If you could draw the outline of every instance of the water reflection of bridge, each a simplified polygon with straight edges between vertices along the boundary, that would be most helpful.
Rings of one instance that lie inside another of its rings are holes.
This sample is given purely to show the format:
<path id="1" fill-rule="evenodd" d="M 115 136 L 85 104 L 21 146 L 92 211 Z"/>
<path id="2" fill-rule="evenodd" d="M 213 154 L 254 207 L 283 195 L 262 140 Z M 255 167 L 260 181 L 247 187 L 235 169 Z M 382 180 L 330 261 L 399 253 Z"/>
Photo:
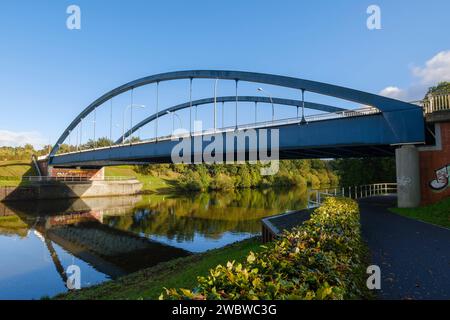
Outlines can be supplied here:
<path id="1" fill-rule="evenodd" d="M 0 211 L 9 216 L 16 215 L 45 243 L 56 269 L 64 281 L 66 280 L 65 270 L 54 247 L 54 243 L 74 256 L 86 262 L 100 272 L 113 278 L 178 257 L 189 255 L 187 251 L 160 243 L 127 231 L 117 229 L 103 223 L 103 217 L 121 215 L 131 213 L 141 196 L 134 197 L 120 197 L 84 199 L 44 202 L 46 201 L 2 204 Z"/>

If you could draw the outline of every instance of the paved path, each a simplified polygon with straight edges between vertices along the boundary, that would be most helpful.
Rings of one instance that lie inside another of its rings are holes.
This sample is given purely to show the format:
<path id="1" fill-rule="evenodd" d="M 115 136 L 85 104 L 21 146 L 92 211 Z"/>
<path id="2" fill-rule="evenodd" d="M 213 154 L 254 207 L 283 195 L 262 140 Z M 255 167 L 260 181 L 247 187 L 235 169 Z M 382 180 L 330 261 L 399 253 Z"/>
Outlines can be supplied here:
<path id="1" fill-rule="evenodd" d="M 306 209 L 302 209 L 304 210 L 293 211 L 286 213 L 273 216 L 266 218 L 274 227 L 281 231 L 286 230 L 290 230 L 295 227 L 301 225 L 305 221 L 309 219 L 311 214 L 312 210 Z"/>
<path id="2" fill-rule="evenodd" d="M 379 298 L 384 299 L 450 299 L 450 230 L 397 215 L 388 211 L 389 207 L 395 207 L 395 196 L 378 196 L 359 200 L 361 212 L 362 233 L 371 251 L 373 263 L 379 265 L 381 269 L 382 284 L 379 293 Z"/>

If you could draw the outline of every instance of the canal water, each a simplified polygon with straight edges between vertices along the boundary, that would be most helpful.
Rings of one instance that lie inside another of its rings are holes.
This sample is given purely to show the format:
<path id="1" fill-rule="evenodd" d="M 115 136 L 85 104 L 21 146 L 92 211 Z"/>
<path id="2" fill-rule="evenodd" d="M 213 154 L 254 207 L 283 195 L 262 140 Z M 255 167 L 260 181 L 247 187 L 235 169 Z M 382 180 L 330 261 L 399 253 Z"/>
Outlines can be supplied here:
<path id="1" fill-rule="evenodd" d="M 216 193 L 204 193 L 190 196 L 172 195 L 153 195 L 49 201 L 0 203 L 0 299 L 38 299 L 51 296 L 66 291 L 66 269 L 72 265 L 78 266 L 81 271 L 81 286 L 85 287 L 118 277 L 161 262 L 220 247 L 259 234 L 261 229 L 260 218 L 291 210 L 306 208 L 306 190 L 293 188 L 285 190 L 245 190 Z"/>

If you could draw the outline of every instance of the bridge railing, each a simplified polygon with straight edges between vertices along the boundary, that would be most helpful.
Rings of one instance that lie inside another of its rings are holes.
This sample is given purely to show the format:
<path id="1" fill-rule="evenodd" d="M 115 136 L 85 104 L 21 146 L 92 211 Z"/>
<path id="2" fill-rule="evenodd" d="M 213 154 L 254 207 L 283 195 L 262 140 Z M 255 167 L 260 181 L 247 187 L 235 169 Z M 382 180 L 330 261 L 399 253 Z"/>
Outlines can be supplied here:
<path id="1" fill-rule="evenodd" d="M 425 114 L 429 114 L 438 111 L 450 110 L 450 93 L 446 93 L 442 94 L 434 94 L 428 95 L 425 99 L 418 101 L 410 102 L 417 105 L 422 106 L 423 109 Z"/>
<path id="2" fill-rule="evenodd" d="M 193 136 L 200 136 L 210 134 L 232 132 L 236 130 L 245 130 L 259 128 L 265 128 L 282 125 L 297 124 L 301 122 L 301 117 L 293 117 L 295 118 L 290 118 L 246 124 L 215 129 L 208 129 L 200 131 L 195 131 L 191 133 L 185 131 L 180 133 L 157 137 L 134 142 L 125 142 L 124 144 L 120 144 L 97 148 L 80 150 L 58 154 L 59 155 L 87 152 L 94 150 L 98 150 L 122 147 L 124 145 L 135 145 L 160 141 L 165 141 Z M 305 116 L 306 122 L 311 122 L 336 119 L 371 115 L 380 113 L 379 109 L 372 107 L 358 108 L 360 109 L 347 110 L 331 113 L 323 113 Z"/>
<path id="3" fill-rule="evenodd" d="M 78 182 L 99 181 L 124 181 L 133 180 L 137 177 L 116 176 L 112 177 L 108 176 L 101 178 L 91 177 L 79 175 L 77 176 L 55 176 L 57 177 L 49 176 L 25 176 L 21 179 L 24 181 L 33 182 Z"/>
<path id="4" fill-rule="evenodd" d="M 397 194 L 397 183 L 378 183 L 374 184 L 370 184 L 358 186 L 353 186 L 334 188 L 324 189 L 310 190 L 307 196 L 308 204 L 307 202 L 308 208 L 314 208 L 320 206 L 325 199 L 329 197 L 346 197 L 354 199 L 364 198 L 379 195 Z"/>
<path id="5" fill-rule="evenodd" d="M 423 106 L 425 113 L 431 113 L 437 111 L 450 110 L 450 94 L 441 94 L 439 95 L 433 95 L 428 98 L 428 99 L 424 100 Z"/>

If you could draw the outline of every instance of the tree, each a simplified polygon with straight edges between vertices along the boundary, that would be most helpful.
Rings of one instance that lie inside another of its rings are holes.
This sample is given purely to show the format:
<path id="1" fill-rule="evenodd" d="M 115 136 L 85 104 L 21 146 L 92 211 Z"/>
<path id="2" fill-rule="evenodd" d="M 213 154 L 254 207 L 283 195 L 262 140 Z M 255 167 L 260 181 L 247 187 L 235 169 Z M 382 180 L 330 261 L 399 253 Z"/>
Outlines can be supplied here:
<path id="1" fill-rule="evenodd" d="M 338 174 L 341 185 L 345 186 L 349 186 L 387 182 L 392 182 L 396 180 L 396 171 L 395 158 L 391 157 L 386 158 L 364 158 L 342 159 L 335 160 L 332 165 L 334 167 Z"/>
<path id="2" fill-rule="evenodd" d="M 225 174 L 221 173 L 214 177 L 210 184 L 210 189 L 213 190 L 226 190 L 233 189 L 234 187 L 234 182 L 232 178 Z"/>
<path id="3" fill-rule="evenodd" d="M 106 137 L 102 137 L 98 139 L 96 144 L 98 148 L 99 147 L 107 147 L 113 145 L 114 143 L 113 141 Z"/>
<path id="4" fill-rule="evenodd" d="M 26 151 L 30 151 L 34 152 L 34 147 L 30 144 L 25 144 L 24 148 Z"/>
<path id="5" fill-rule="evenodd" d="M 434 95 L 441 94 L 445 94 L 450 93 L 450 82 L 441 82 L 437 85 L 429 88 L 426 95 L 425 96 L 425 100 L 429 94 Z"/>
<path id="6" fill-rule="evenodd" d="M 239 172 L 239 176 L 240 178 L 238 187 L 241 188 L 250 188 L 252 185 L 251 176 L 248 169 L 246 165 L 244 165 L 240 168 Z"/>

